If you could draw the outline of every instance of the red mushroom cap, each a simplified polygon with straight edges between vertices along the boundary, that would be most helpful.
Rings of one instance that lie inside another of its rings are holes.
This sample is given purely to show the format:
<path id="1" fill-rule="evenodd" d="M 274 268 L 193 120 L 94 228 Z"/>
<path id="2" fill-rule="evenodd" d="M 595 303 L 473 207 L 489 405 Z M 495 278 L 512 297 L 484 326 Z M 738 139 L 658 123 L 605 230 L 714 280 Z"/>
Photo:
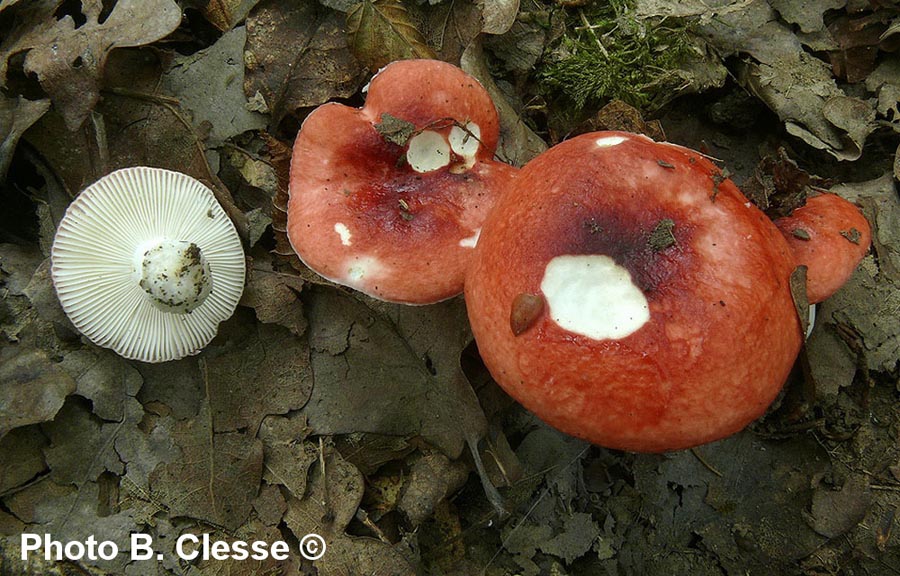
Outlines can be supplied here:
<path id="1" fill-rule="evenodd" d="M 822 302 L 836 292 L 849 278 L 869 249 L 871 242 L 871 231 L 869 223 L 856 206 L 837 195 L 828 193 L 808 198 L 805 205 L 796 209 L 788 216 L 779 219 L 774 222 L 786 239 L 798 265 L 807 265 L 807 295 L 810 303 Z"/>
<path id="2" fill-rule="evenodd" d="M 287 232 L 293 247 L 303 262 L 322 276 L 384 300 L 413 304 L 424 304 L 446 299 L 461 292 L 466 271 L 483 223 L 502 184 L 517 170 L 493 159 L 499 132 L 499 118 L 489 95 L 475 79 L 453 65 L 433 60 L 408 60 L 391 63 L 372 79 L 364 108 L 356 109 L 333 103 L 319 107 L 307 117 L 297 137 L 292 154 Z"/>
<path id="3" fill-rule="evenodd" d="M 788 283 L 795 266 L 787 244 L 775 226 L 712 163 L 694 151 L 620 131 L 582 135 L 552 148 L 522 168 L 485 223 L 465 288 L 471 325 L 483 360 L 499 384 L 518 401 L 548 423 L 569 434 L 612 448 L 653 452 L 689 447 L 731 435 L 762 414 L 779 392 L 801 346 L 801 330 Z"/>

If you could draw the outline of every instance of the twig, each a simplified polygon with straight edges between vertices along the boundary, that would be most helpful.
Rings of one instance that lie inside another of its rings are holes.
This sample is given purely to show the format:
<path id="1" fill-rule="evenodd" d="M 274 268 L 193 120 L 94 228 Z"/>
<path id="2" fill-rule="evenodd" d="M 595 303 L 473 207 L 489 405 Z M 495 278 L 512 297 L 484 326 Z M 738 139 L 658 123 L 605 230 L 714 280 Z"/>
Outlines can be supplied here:
<path id="1" fill-rule="evenodd" d="M 605 58 L 609 59 L 609 54 L 605 47 L 598 36 L 594 30 L 594 26 L 591 25 L 587 18 L 582 9 L 579 8 L 578 13 L 580 18 L 586 29 L 594 39 L 599 49 Z"/>
<path id="2" fill-rule="evenodd" d="M 692 454 L 709 470 L 717 476 L 719 477 L 723 477 L 723 474 L 709 463 L 700 453 L 696 447 L 691 449 Z"/>

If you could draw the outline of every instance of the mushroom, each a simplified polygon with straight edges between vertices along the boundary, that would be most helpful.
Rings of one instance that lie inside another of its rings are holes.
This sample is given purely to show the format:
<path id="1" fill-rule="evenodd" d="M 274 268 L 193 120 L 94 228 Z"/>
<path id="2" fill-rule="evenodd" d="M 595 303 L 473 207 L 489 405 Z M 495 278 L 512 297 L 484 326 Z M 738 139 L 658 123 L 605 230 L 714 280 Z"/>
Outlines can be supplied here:
<path id="1" fill-rule="evenodd" d="M 496 192 L 517 170 L 493 158 L 499 135 L 499 118 L 490 97 L 478 81 L 453 65 L 433 60 L 408 60 L 391 63 L 371 80 L 365 105 L 360 110 L 332 102 L 319 107 L 305 119 L 294 145 L 291 164 L 287 233 L 294 249 L 304 263 L 325 278 L 383 300 L 411 304 L 428 304 L 461 293 L 466 269 L 479 236 L 482 223 L 494 203 Z"/>
<path id="2" fill-rule="evenodd" d="M 149 362 L 174 360 L 197 353 L 215 336 L 219 323 L 231 316 L 243 291 L 245 272 L 244 253 L 236 230 L 209 188 L 187 175 L 157 168 L 135 167 L 117 170 L 88 187 L 71 203 L 58 227 L 51 251 L 51 276 L 63 309 L 79 331 L 95 344 L 112 349 L 125 358 Z"/>
<path id="3" fill-rule="evenodd" d="M 761 415 L 778 394 L 801 347 L 802 333 L 788 283 L 795 265 L 787 243 L 773 224 L 701 153 L 622 131 L 585 134 L 559 144 L 527 164 L 509 186 L 484 225 L 465 288 L 468 313 L 479 352 L 494 378 L 509 394 L 547 423 L 569 434 L 606 447 L 644 452 L 656 452 L 690 447 L 733 434 Z"/>
<path id="4" fill-rule="evenodd" d="M 827 193 L 808 198 L 805 205 L 796 209 L 788 216 L 777 219 L 774 223 L 781 231 L 791 248 L 797 264 L 807 266 L 807 295 L 810 303 L 818 303 L 828 298 L 848 280 L 868 250 L 871 243 L 871 231 L 869 223 L 856 206 L 835 194 Z"/>

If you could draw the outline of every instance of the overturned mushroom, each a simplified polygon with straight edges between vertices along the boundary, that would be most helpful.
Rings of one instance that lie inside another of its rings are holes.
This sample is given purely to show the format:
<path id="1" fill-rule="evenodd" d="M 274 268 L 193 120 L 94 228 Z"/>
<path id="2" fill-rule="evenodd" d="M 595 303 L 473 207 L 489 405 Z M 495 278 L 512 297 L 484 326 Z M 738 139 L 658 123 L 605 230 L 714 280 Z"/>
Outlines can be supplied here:
<path id="1" fill-rule="evenodd" d="M 365 107 L 357 110 L 334 102 L 321 106 L 306 118 L 295 142 L 291 164 L 288 234 L 293 247 L 305 264 L 324 277 L 384 300 L 413 304 L 427 304 L 461 293 L 466 269 L 479 236 L 482 223 L 494 203 L 498 190 L 516 170 L 493 159 L 499 132 L 498 116 L 490 97 L 477 80 L 450 64 L 427 59 L 393 62 L 372 78 Z"/>
<path id="2" fill-rule="evenodd" d="M 731 435 L 762 414 L 781 389 L 800 347 L 802 336 L 788 281 L 796 263 L 778 229 L 707 159 L 688 149 L 621 132 L 584 134 L 554 147 L 526 165 L 505 192 L 485 224 L 465 288 L 469 317 L 481 356 L 497 382 L 534 414 L 561 430 L 605 447 L 651 452 L 685 448 Z"/>
<path id="3" fill-rule="evenodd" d="M 84 190 L 70 205 L 58 228 L 51 251 L 51 277 L 64 310 L 78 330 L 97 345 L 110 348 L 126 358 L 150 362 L 164 362 L 197 353 L 215 336 L 219 323 L 231 316 L 243 291 L 245 264 L 241 243 L 233 225 L 209 189 L 188 175 L 156 168 L 134 167 L 113 172 Z"/>

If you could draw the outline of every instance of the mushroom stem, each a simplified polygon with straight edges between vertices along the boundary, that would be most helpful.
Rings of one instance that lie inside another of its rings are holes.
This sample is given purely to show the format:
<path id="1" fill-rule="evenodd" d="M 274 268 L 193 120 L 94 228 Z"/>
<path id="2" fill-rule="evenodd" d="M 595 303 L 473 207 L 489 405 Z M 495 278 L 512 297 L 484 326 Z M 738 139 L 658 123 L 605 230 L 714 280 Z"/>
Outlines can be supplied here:
<path id="1" fill-rule="evenodd" d="M 190 313 L 204 301 L 211 291 L 211 280 L 210 267 L 201 250 L 196 244 L 186 241 L 164 239 L 150 242 L 138 248 L 136 252 L 135 270 L 139 277 L 139 284 L 153 305 L 164 312 L 175 313 Z"/>

